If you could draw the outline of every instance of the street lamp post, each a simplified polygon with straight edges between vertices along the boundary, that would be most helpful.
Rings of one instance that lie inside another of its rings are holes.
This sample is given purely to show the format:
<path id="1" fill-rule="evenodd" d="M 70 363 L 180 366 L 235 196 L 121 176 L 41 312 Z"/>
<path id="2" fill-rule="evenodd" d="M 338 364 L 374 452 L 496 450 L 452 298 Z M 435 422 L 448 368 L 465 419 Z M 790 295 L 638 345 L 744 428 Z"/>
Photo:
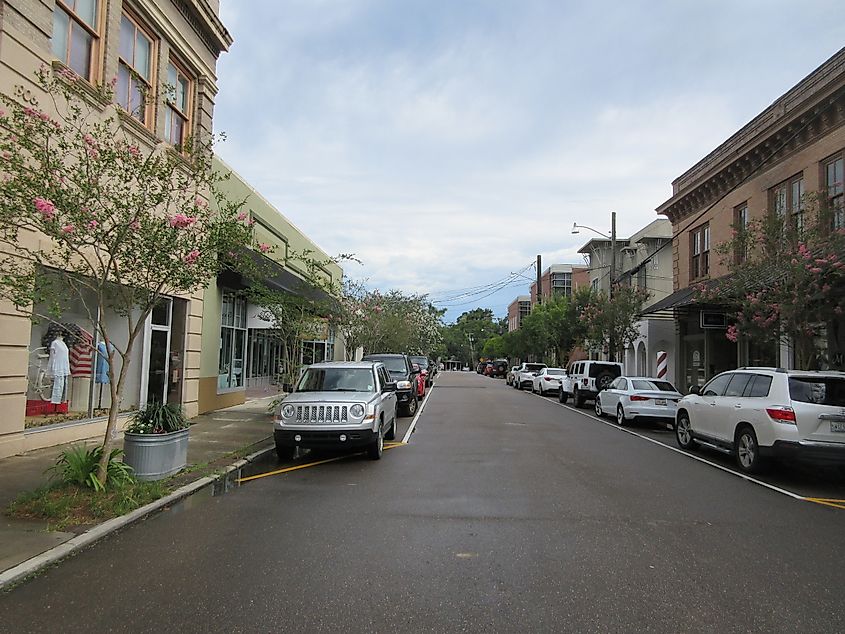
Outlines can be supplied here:
<path id="1" fill-rule="evenodd" d="M 572 233 L 575 234 L 579 233 L 579 229 L 586 229 L 592 231 L 597 234 L 610 239 L 611 243 L 610 269 L 609 276 L 609 291 L 608 295 L 609 299 L 613 299 L 613 293 L 616 276 L 616 211 L 611 211 L 611 231 L 609 236 L 606 234 L 591 227 L 573 223 Z M 612 362 L 616 360 L 615 342 L 612 331 L 609 340 L 610 355 Z"/>

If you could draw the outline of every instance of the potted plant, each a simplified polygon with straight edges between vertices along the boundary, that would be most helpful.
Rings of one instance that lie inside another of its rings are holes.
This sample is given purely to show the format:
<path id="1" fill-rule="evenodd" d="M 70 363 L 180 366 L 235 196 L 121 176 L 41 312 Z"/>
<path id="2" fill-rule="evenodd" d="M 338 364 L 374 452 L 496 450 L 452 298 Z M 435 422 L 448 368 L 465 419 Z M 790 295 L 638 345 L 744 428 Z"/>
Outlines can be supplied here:
<path id="1" fill-rule="evenodd" d="M 133 415 L 124 433 L 124 461 L 133 468 L 135 477 L 140 480 L 158 480 L 180 471 L 187 463 L 189 423 L 180 406 L 172 404 L 151 403 Z"/>

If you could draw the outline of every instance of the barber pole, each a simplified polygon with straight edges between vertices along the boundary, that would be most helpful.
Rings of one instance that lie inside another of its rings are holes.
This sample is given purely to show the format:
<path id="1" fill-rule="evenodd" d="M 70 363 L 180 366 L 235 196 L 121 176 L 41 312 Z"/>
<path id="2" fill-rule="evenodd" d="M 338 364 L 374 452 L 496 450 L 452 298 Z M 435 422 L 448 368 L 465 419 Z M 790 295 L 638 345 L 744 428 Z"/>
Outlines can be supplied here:
<path id="1" fill-rule="evenodd" d="M 659 351 L 657 354 L 657 378 L 665 379 L 668 372 L 668 356 L 667 352 L 663 351 Z"/>

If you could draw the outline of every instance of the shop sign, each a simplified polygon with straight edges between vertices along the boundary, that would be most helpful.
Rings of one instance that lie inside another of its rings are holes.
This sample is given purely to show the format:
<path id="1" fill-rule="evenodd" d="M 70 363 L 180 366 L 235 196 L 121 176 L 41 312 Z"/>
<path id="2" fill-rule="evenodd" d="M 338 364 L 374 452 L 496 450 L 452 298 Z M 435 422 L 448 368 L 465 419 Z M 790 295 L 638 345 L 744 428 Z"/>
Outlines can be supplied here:
<path id="1" fill-rule="evenodd" d="M 700 325 L 702 329 L 727 329 L 727 317 L 725 313 L 721 312 L 702 311 L 700 314 Z"/>

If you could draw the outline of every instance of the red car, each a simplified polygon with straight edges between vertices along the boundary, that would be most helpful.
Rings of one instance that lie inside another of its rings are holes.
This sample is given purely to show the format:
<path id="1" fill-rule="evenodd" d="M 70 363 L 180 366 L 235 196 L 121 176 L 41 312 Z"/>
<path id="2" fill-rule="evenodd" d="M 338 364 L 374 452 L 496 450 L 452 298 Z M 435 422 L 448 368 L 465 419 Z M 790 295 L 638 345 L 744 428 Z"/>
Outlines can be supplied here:
<path id="1" fill-rule="evenodd" d="M 411 365 L 416 373 L 414 378 L 416 385 L 416 393 L 419 398 L 425 397 L 426 387 L 426 377 L 420 367 L 416 362 Z"/>

